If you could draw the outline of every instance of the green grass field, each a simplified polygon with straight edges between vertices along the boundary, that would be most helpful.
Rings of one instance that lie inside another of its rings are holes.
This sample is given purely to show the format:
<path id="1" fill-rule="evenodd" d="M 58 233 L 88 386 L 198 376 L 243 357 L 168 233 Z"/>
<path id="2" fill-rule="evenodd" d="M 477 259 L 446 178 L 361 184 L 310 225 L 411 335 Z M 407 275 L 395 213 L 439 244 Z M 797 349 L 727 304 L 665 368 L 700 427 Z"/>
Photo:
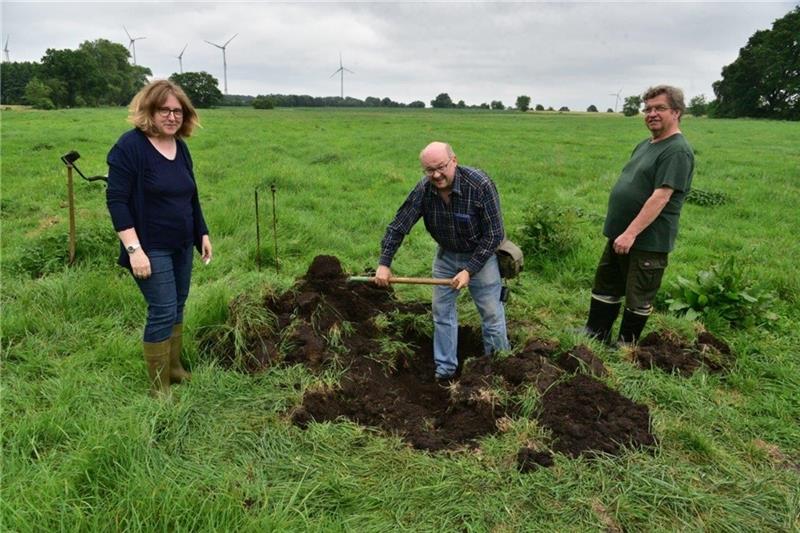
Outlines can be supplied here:
<path id="1" fill-rule="evenodd" d="M 516 470 L 515 453 L 525 443 L 546 446 L 546 436 L 534 419 L 516 418 L 507 431 L 482 440 L 479 450 L 427 454 L 349 422 L 313 424 L 305 431 L 291 424 L 286 413 L 323 379 L 302 367 L 278 367 L 254 376 L 223 369 L 193 339 L 226 320 L 229 300 L 240 294 L 287 290 L 317 254 L 336 255 L 351 274 L 376 266 L 382 232 L 420 174 L 418 151 L 431 140 L 450 141 L 463 164 L 484 168 L 498 184 L 509 236 L 518 238 L 533 203 L 580 212 L 574 251 L 560 258 L 528 258 L 532 266 L 513 284 L 508 313 L 513 344 L 533 338 L 555 339 L 567 346 L 584 341 L 568 331 L 584 323 L 594 266 L 604 244 L 601 229 L 608 193 L 636 142 L 648 136 L 641 120 L 614 115 L 408 110 L 217 109 L 200 112 L 203 126 L 189 142 L 216 257 L 207 267 L 197 260 L 186 314 L 187 356 L 193 365 L 194 381 L 178 387 L 172 404 L 150 400 L 140 344 L 145 305 L 134 283 L 115 263 L 117 248 L 101 185 L 76 181 L 78 260 L 66 268 L 67 233 L 66 170 L 58 157 L 74 148 L 82 154 L 78 165 L 87 175 L 106 174 L 105 155 L 118 136 L 127 129 L 125 109 L 84 109 L 44 112 L 17 109 L 2 111 L 2 483 L 0 525 L 3 531 L 104 530 L 163 531 L 599 531 L 790 531 L 800 529 L 800 302 L 798 207 L 800 203 L 800 123 L 684 118 L 682 129 L 696 151 L 695 188 L 728 194 L 727 204 L 710 207 L 685 205 L 677 248 L 671 256 L 662 292 L 679 276 L 690 278 L 733 255 L 754 287 L 777 295 L 772 311 L 781 317 L 769 327 L 737 329 L 718 319 L 706 325 L 736 351 L 736 365 L 723 375 L 700 370 L 689 378 L 635 367 L 618 351 L 591 344 L 610 370 L 609 385 L 650 408 L 657 449 L 589 460 L 556 456 L 556 466 L 522 475 Z M 402 247 L 392 268 L 397 276 L 428 276 L 434 244 L 419 223 Z M 699 324 L 660 309 L 646 330 L 669 328 L 691 339 Z M 262 270 L 257 271 L 253 191 L 261 186 Z M 279 274 L 274 269 L 269 183 L 276 185 Z M 429 299 L 429 287 L 401 287 L 396 290 L 403 299 Z M 463 322 L 479 324 L 470 302 L 464 301 Z"/>

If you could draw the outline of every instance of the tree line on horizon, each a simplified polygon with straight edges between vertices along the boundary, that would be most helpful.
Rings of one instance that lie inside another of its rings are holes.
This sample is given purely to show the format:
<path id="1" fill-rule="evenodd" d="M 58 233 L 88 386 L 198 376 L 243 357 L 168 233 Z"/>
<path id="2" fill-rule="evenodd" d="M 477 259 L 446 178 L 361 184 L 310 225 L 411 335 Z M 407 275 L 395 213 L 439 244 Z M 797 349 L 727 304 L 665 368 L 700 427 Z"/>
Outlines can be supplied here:
<path id="1" fill-rule="evenodd" d="M 130 53 L 123 45 L 103 39 L 83 42 L 76 50 L 47 49 L 40 62 L 5 62 L 0 65 L 0 103 L 29 105 L 42 109 L 127 105 L 152 74 L 149 68 L 130 64 Z M 687 109 L 690 114 L 722 118 L 746 117 L 791 120 L 800 120 L 800 32 L 800 5 L 775 22 L 771 29 L 755 31 L 732 64 L 722 67 L 721 78 L 712 85 L 715 98 L 708 102 L 703 94 L 695 96 L 688 103 Z M 263 109 L 278 107 L 359 107 L 423 108 L 427 105 L 419 100 L 406 104 L 388 98 L 368 97 L 363 100 L 351 97 L 270 94 L 257 96 L 235 95 L 221 95 L 216 78 L 206 72 L 187 72 L 169 77 L 181 86 L 197 107 L 211 107 L 217 105 L 243 105 Z M 506 106 L 499 100 L 468 106 L 462 99 L 455 103 L 447 93 L 441 93 L 429 103 L 432 108 L 479 109 L 505 110 Z M 633 95 L 625 98 L 622 113 L 628 116 L 639 114 L 641 96 Z M 515 109 L 528 112 L 531 101 L 530 96 L 522 95 L 517 98 Z M 538 103 L 536 111 L 555 111 Z M 597 106 L 589 105 L 587 112 L 598 112 Z M 564 105 L 559 111 L 570 111 Z"/>
<path id="2" fill-rule="evenodd" d="M 103 39 L 85 41 L 76 49 L 47 49 L 40 62 L 5 62 L 0 65 L 0 101 L 4 104 L 26 104 L 42 109 L 127 105 L 152 74 L 150 68 L 129 64 L 130 55 L 125 46 Z"/>

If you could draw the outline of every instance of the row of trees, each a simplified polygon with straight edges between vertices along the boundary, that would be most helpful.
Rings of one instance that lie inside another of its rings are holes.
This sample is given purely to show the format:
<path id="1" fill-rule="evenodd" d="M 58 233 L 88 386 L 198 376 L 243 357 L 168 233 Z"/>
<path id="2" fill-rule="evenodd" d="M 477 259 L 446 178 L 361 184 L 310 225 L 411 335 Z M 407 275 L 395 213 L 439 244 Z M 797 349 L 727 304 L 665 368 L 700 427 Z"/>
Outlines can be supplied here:
<path id="1" fill-rule="evenodd" d="M 128 104 L 136 93 L 145 85 L 152 74 L 150 68 L 129 64 L 130 54 L 123 45 L 103 39 L 83 42 L 76 50 L 65 49 L 61 50 L 48 49 L 40 62 L 8 62 L 1 65 L 2 82 L 0 95 L 4 104 L 27 104 L 42 109 L 65 108 L 70 107 L 123 106 Z M 223 99 L 218 87 L 218 80 L 206 72 L 189 72 L 181 74 L 173 74 L 170 79 L 181 86 L 197 107 L 209 107 L 219 104 Z"/>
<path id="2" fill-rule="evenodd" d="M 0 101 L 4 104 L 29 104 L 41 108 L 117 105 L 126 105 L 152 74 L 149 68 L 129 64 L 130 54 L 123 45 L 103 39 L 83 42 L 76 50 L 48 49 L 39 63 L 27 62 L 2 63 L 0 67 Z M 796 6 L 791 12 L 775 21 L 771 29 L 758 31 L 750 38 L 735 61 L 722 69 L 722 79 L 712 84 L 716 99 L 708 102 L 703 94 L 691 98 L 688 107 L 689 114 L 717 117 L 749 117 L 800 120 L 800 32 L 800 6 Z M 225 98 L 220 94 L 217 80 L 205 71 L 171 75 L 171 79 L 180 84 L 198 107 L 209 107 L 217 104 L 296 107 L 426 107 L 421 100 L 406 105 L 387 98 L 368 97 L 366 99 L 273 94 L 250 97 Z M 429 103 L 434 108 L 476 108 L 502 110 L 506 108 L 502 101 L 467 106 L 462 99 L 455 103 L 447 93 L 441 93 Z M 629 96 L 625 100 L 622 112 L 628 116 L 638 114 L 641 104 L 640 96 Z M 521 94 L 516 101 L 516 110 L 525 111 L 530 110 L 531 98 Z M 586 111 L 597 112 L 593 104 Z M 545 110 L 543 106 L 537 105 L 535 110 Z M 558 111 L 570 111 L 566 106 Z"/>
<path id="3" fill-rule="evenodd" d="M 454 104 L 450 96 L 446 93 L 441 93 L 435 99 L 431 101 L 431 106 L 435 108 L 463 108 L 482 109 L 505 110 L 506 106 L 499 100 L 493 101 L 489 104 L 485 103 L 478 105 L 467 106 L 462 99 Z M 516 100 L 516 109 L 523 112 L 530 111 L 531 97 L 527 95 L 519 95 Z M 553 107 L 546 108 L 540 104 L 535 105 L 535 111 L 555 111 Z M 598 112 L 597 106 L 591 105 L 585 110 L 588 112 Z M 568 106 L 563 106 L 557 110 L 563 112 L 569 112 L 570 110 Z M 608 112 L 614 112 L 609 107 Z"/>
<path id="4" fill-rule="evenodd" d="M 129 52 L 123 45 L 103 39 L 83 42 L 77 50 L 63 49 L 48 49 L 39 63 L 31 62 L 2 63 L 0 74 L 2 78 L 1 95 L 3 104 L 29 104 L 41 108 L 94 106 L 107 105 L 126 105 L 152 74 L 148 68 L 129 64 Z"/>
<path id="5" fill-rule="evenodd" d="M 430 101 L 431 107 L 443 109 L 449 108 L 462 109 L 488 109 L 503 110 L 506 108 L 502 101 L 497 100 L 490 103 L 482 103 L 478 105 L 466 105 L 464 101 L 460 100 L 456 103 L 454 103 L 448 93 L 440 93 L 435 99 Z"/>
<path id="6" fill-rule="evenodd" d="M 77 50 L 62 50 L 48 49 L 40 63 L 26 62 L 2 63 L 2 104 L 29 104 L 41 109 L 109 105 L 127 105 L 133 96 L 147 81 L 152 72 L 148 68 L 129 64 L 129 51 L 123 45 L 103 39 L 83 42 Z M 348 107 L 425 108 L 425 103 L 419 100 L 406 104 L 388 98 L 368 97 L 363 100 L 351 97 L 315 97 L 308 95 L 295 95 L 269 94 L 256 97 L 244 96 L 223 96 L 219 88 L 218 80 L 207 72 L 189 72 L 171 75 L 169 79 L 182 87 L 197 108 L 206 108 L 221 104 L 230 105 L 252 105 L 257 108 L 288 107 Z M 447 93 L 441 93 L 430 103 L 433 108 L 473 108 L 503 110 L 507 107 L 499 100 L 468 107 L 462 99 L 455 104 Z M 527 112 L 530 102 L 530 96 L 519 96 L 516 108 Z M 569 111 L 563 106 L 560 111 Z M 544 109 L 540 104 L 536 110 Z"/>
<path id="7" fill-rule="evenodd" d="M 694 116 L 702 116 L 706 115 L 717 118 L 723 118 L 726 116 L 720 113 L 719 101 L 715 100 L 708 103 L 704 94 L 692 97 L 686 107 L 686 112 Z M 638 114 L 643 103 L 641 95 L 630 96 L 625 98 L 623 109 L 622 111 L 625 116 L 634 116 Z M 610 108 L 608 111 L 613 112 Z"/>
<path id="8" fill-rule="evenodd" d="M 710 104 L 706 102 L 705 95 L 701 94 L 693 97 L 687 105 L 686 111 L 695 116 L 711 115 L 715 117 L 715 108 L 713 102 Z M 641 95 L 633 95 L 625 98 L 622 111 L 625 116 L 634 116 L 639 114 L 643 101 Z"/>
<path id="9" fill-rule="evenodd" d="M 772 28 L 755 32 L 740 51 L 738 58 L 721 70 L 722 79 L 712 84 L 716 99 L 709 102 L 703 93 L 692 98 L 687 105 L 687 112 L 696 116 L 706 115 L 721 118 L 747 117 L 792 120 L 800 120 L 800 37 L 800 6 L 796 6 L 791 12 L 774 22 Z M 622 113 L 627 116 L 637 115 L 642 105 L 641 95 L 625 97 Z M 455 104 L 445 92 L 430 103 L 434 107 L 444 108 L 453 107 L 466 107 L 462 100 Z M 531 100 L 528 95 L 517 96 L 516 109 L 528 112 Z M 490 105 L 470 106 L 497 109 L 504 109 L 502 102 L 496 101 Z M 597 108 L 593 105 L 587 108 L 587 112 L 596 112 Z M 535 109 L 540 112 L 546 109 L 538 104 Z M 558 111 L 570 111 L 565 106 Z"/>
<path id="10" fill-rule="evenodd" d="M 369 96 L 363 100 L 351 97 L 342 98 L 337 96 L 317 97 L 306 95 L 267 94 L 258 96 L 250 100 L 251 106 L 261 109 L 270 109 L 274 107 L 359 107 L 410 108 L 424 108 L 425 104 L 421 101 L 415 101 L 408 104 L 394 101 L 388 97 L 381 98 Z"/>

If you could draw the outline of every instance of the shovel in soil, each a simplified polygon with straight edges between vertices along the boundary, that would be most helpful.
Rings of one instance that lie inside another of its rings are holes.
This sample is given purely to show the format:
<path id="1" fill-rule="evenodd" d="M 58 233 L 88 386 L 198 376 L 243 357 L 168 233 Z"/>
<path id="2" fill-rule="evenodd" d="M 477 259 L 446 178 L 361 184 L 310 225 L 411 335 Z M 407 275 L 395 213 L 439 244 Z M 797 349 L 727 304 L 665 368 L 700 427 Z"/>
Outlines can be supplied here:
<path id="1" fill-rule="evenodd" d="M 388 280 L 390 284 L 406 284 L 429 285 L 450 285 L 452 280 L 448 278 L 426 278 L 404 277 L 392 277 Z M 376 277 L 364 276 L 352 276 L 347 278 L 347 282 L 354 282 L 373 283 Z"/>

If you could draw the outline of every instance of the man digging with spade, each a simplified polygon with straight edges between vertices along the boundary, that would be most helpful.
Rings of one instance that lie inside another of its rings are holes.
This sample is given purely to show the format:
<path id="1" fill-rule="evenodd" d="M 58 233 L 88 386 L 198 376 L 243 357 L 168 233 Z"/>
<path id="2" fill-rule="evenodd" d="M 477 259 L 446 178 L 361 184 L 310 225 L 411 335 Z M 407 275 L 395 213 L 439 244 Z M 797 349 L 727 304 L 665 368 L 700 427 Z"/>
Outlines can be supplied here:
<path id="1" fill-rule="evenodd" d="M 652 136 L 637 145 L 610 194 L 603 233 L 608 239 L 596 272 L 585 333 L 607 343 L 611 342 L 611 331 L 625 297 L 625 307 L 618 337 L 621 343 L 632 343 L 637 341 L 652 311 L 652 303 L 659 288 L 669 255 L 674 247 L 682 205 L 691 185 L 694 167 L 694 152 L 680 131 L 680 120 L 685 108 L 683 93 L 680 89 L 665 85 L 650 88 L 643 96 L 645 124 Z"/>
<path id="2" fill-rule="evenodd" d="M 434 326 L 434 344 L 435 379 L 445 382 L 454 376 L 458 363 L 457 354 L 458 322 L 456 301 L 461 288 L 468 287 L 481 317 L 484 354 L 489 355 L 496 351 L 509 350 L 504 307 L 501 297 L 502 282 L 495 251 L 504 238 L 503 222 L 498 193 L 492 180 L 483 172 L 477 169 L 458 165 L 458 160 L 450 145 L 442 142 L 432 142 L 420 152 L 420 160 L 425 174 L 418 182 L 398 211 L 394 219 L 388 226 L 381 244 L 381 253 L 375 279 L 377 286 L 388 287 L 392 274 L 390 265 L 403 240 L 419 219 L 423 218 L 426 229 L 438 244 L 432 268 L 434 278 L 450 279 L 450 285 L 436 285 L 433 290 L 432 307 Z"/>

